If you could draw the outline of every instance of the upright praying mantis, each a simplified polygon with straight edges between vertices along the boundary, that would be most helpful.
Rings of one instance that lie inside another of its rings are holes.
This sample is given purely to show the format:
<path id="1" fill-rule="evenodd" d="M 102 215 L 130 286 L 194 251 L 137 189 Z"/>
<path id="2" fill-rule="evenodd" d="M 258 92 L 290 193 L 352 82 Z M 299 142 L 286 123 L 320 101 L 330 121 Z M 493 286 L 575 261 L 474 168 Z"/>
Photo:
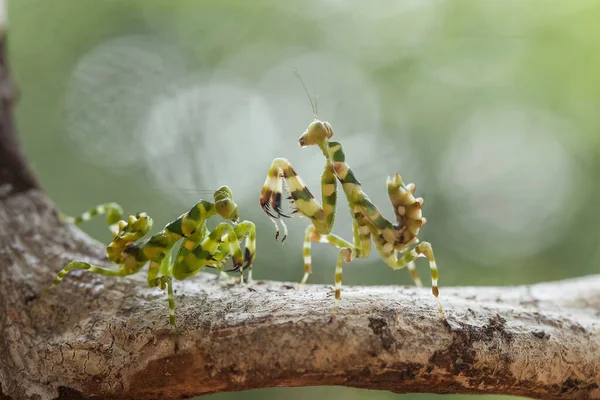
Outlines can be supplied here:
<path id="1" fill-rule="evenodd" d="M 303 251 L 305 273 L 300 285 L 306 282 L 312 270 L 311 242 L 327 243 L 339 249 L 335 272 L 335 296 L 333 312 L 337 312 L 341 296 L 342 266 L 356 258 L 366 258 L 370 252 L 372 239 L 382 260 L 394 270 L 408 267 L 416 284 L 420 287 L 420 281 L 416 273 L 413 261 L 422 256 L 429 260 L 432 283 L 432 292 L 436 299 L 442 320 L 444 316 L 438 296 L 438 270 L 431 245 L 427 242 L 419 242 L 418 233 L 427 220 L 422 216 L 423 199 L 414 197 L 415 187 L 413 183 L 405 185 L 400 175 L 396 173 L 386 180 L 388 195 L 396 217 L 395 224 L 387 220 L 369 198 L 347 163 L 341 143 L 329 140 L 335 135 L 330 123 L 319 120 L 317 109 L 299 74 L 295 71 L 311 103 L 314 120 L 299 138 L 300 147 L 318 146 L 326 160 L 324 171 L 321 178 L 322 207 L 286 158 L 273 159 L 260 195 L 260 205 L 273 221 L 276 228 L 276 240 L 279 236 L 279 221 L 284 231 L 282 242 L 287 238 L 287 228 L 281 217 L 291 217 L 281 210 L 284 183 L 289 194 L 287 198 L 292 204 L 292 213 L 307 217 L 312 221 L 305 231 Z M 332 233 L 336 210 L 337 192 L 336 178 L 340 182 L 349 205 L 353 226 L 353 239 L 352 243 Z"/>

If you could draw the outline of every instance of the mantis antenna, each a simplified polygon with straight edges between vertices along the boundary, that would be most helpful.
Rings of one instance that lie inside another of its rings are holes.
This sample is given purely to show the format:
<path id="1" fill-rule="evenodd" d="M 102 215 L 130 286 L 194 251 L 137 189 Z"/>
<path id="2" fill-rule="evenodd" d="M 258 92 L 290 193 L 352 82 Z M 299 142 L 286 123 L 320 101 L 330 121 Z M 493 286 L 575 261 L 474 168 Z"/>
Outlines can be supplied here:
<path id="1" fill-rule="evenodd" d="M 168 188 L 157 186 L 153 186 L 154 189 L 163 189 L 171 191 L 191 192 L 204 193 L 213 193 L 216 191 L 213 189 L 202 189 L 190 188 L 186 188 L 166 187 Z"/>
<path id="2" fill-rule="evenodd" d="M 314 98 L 316 114 L 317 114 L 315 117 L 318 115 L 318 95 L 316 91 L 314 76 L 314 74 L 312 78 L 313 90 Z"/>
<path id="3" fill-rule="evenodd" d="M 297 70 L 298 69 L 294 68 L 294 73 L 301 83 L 307 96 L 309 99 L 313 112 L 314 119 L 317 120 L 318 118 L 318 113 L 316 95 L 314 103 L 301 76 Z M 314 78 L 313 81 L 313 91 L 315 90 L 314 87 Z"/>

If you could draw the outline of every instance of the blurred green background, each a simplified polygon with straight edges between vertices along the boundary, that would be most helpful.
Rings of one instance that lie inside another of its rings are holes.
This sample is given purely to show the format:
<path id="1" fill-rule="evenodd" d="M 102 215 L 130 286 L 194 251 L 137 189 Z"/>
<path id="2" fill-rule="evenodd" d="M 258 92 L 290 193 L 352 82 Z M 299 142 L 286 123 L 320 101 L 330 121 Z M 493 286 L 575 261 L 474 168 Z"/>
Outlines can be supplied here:
<path id="1" fill-rule="evenodd" d="M 118 201 L 129 212 L 148 211 L 159 228 L 188 209 L 198 198 L 226 183 L 232 188 L 244 219 L 254 220 L 259 231 L 255 278 L 297 281 L 302 277 L 302 234 L 308 220 L 292 220 L 285 247 L 273 241 L 274 227 L 258 205 L 258 196 L 272 158 L 287 157 L 316 195 L 324 160 L 317 148 L 298 148 L 297 139 L 312 120 L 310 104 L 292 69 L 297 67 L 311 91 L 318 93 L 319 118 L 330 122 L 366 192 L 388 217 L 393 216 L 385 191 L 385 177 L 395 172 L 417 185 L 417 194 L 425 198 L 424 213 L 428 220 L 421 237 L 433 244 L 440 269 L 440 288 L 453 285 L 516 285 L 578 276 L 598 272 L 600 144 L 600 51 L 600 2 L 593 0 L 409 0 L 398 1 L 320 0 L 286 1 L 14 0 L 9 3 L 9 55 L 21 96 L 17 109 L 17 121 L 25 151 L 49 194 L 66 214 L 77 214 L 101 202 Z M 383 392 L 324 387 L 268 390 L 219 395 L 214 399 L 299 398 L 391 399 L 404 397 Z M 393 272 L 373 255 L 345 266 L 344 285 L 411 284 L 407 271 Z M 332 284 L 336 252 L 327 246 L 314 246 L 311 282 Z M 351 227 L 346 205 L 342 200 L 334 232 L 351 239 Z M 93 221 L 83 229 L 105 243 L 110 237 L 102 221 Z M 428 284 L 426 263 L 417 266 Z M 427 399 L 439 396 L 404 396 Z"/>

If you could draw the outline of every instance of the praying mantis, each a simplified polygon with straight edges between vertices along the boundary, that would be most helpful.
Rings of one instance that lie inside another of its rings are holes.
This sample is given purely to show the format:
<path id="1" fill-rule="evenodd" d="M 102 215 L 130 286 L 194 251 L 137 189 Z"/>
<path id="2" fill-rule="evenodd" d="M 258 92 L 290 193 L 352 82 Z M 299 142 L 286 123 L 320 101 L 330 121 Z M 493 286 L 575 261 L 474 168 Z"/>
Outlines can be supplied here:
<path id="1" fill-rule="evenodd" d="M 243 283 L 243 272 L 248 269 L 248 281 L 252 279 L 251 273 L 256 251 L 256 232 L 254 223 L 247 221 L 238 222 L 239 212 L 230 188 L 224 185 L 214 192 L 213 201 L 200 200 L 187 212 L 165 226 L 163 230 L 145 240 L 141 240 L 152 228 L 152 219 L 144 212 L 123 219 L 123 209 L 117 203 L 108 203 L 100 205 L 74 218 L 69 217 L 66 221 L 77 224 L 89 220 L 96 215 L 106 214 L 108 223 L 113 239 L 106 249 L 107 259 L 119 266 L 116 270 L 93 265 L 80 260 L 74 260 L 61 270 L 52 284 L 46 291 L 56 287 L 72 269 L 84 269 L 104 276 L 121 277 L 137 274 L 145 265 L 149 265 L 147 280 L 149 287 L 159 287 L 163 290 L 167 288 L 169 307 L 169 320 L 172 331 L 176 334 L 175 305 L 172 284 L 173 279 L 182 280 L 192 276 L 205 267 L 215 268 L 221 271 L 224 263 L 231 257 L 234 271 L 240 271 L 240 282 Z M 222 221 L 210 232 L 205 222 L 217 214 L 234 226 Z M 171 254 L 174 245 L 181 240 L 183 241 L 173 261 Z M 244 252 L 240 246 L 240 242 L 245 239 Z"/>
<path id="2" fill-rule="evenodd" d="M 276 226 L 275 239 L 280 237 L 280 223 L 284 231 L 281 242 L 287 238 L 287 227 L 281 217 L 289 218 L 293 214 L 309 218 L 311 223 L 305 230 L 303 253 L 305 273 L 300 285 L 305 284 L 312 270 L 311 242 L 328 243 L 339 250 L 335 270 L 335 296 L 333 314 L 338 310 L 341 292 L 343 264 L 351 262 L 354 258 L 366 258 L 371 252 L 371 240 L 375 245 L 381 259 L 394 270 L 408 267 L 416 284 L 421 285 L 413 263 L 417 258 L 424 257 L 429 261 L 432 284 L 432 292 L 436 299 L 440 316 L 445 318 L 439 298 L 438 270 L 431 244 L 419 241 L 418 233 L 426 221 L 422 214 L 423 198 L 414 196 L 415 186 L 412 182 L 406 185 L 399 174 L 388 177 L 386 182 L 388 195 L 396 218 L 394 223 L 386 219 L 363 190 L 361 184 L 346 161 L 341 143 L 331 140 L 335 134 L 330 123 L 319 120 L 317 109 L 300 75 L 296 72 L 312 105 L 314 119 L 298 140 L 301 147 L 317 146 L 325 157 L 325 167 L 321 177 L 321 205 L 315 198 L 286 158 L 276 158 L 272 162 L 260 195 L 260 205 Z M 331 233 L 334 224 L 337 199 L 337 181 L 341 185 L 349 205 L 353 228 L 353 242 Z M 281 211 L 284 187 L 289 193 L 287 199 L 291 201 L 292 211 L 289 215 Z"/>

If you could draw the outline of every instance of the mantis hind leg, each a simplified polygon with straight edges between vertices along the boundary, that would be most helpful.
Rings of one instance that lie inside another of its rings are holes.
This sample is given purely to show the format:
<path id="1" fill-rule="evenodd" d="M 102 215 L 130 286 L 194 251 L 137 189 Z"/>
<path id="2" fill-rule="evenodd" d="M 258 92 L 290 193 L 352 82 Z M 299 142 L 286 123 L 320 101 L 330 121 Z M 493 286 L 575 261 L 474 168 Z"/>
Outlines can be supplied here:
<path id="1" fill-rule="evenodd" d="M 439 299 L 438 278 L 439 275 L 437 266 L 431 245 L 427 242 L 422 242 L 413 249 L 402 253 L 400 258 L 395 252 L 392 256 L 385 258 L 386 263 L 394 270 L 401 269 L 408 266 L 418 258 L 423 257 L 428 259 L 430 266 L 430 271 L 432 283 L 432 293 L 436 299 L 438 306 L 438 310 L 442 318 L 445 319 L 441 303 Z"/>
<path id="2" fill-rule="evenodd" d="M 422 242 L 415 247 L 415 251 L 419 254 L 427 258 L 429 262 L 430 266 L 430 271 L 432 283 L 432 293 L 435 297 L 437 301 L 438 305 L 438 309 L 443 319 L 444 316 L 441 304 L 439 300 L 438 276 L 439 276 L 437 265 L 435 259 L 432 248 L 430 243 L 426 242 Z"/>
<path id="3" fill-rule="evenodd" d="M 143 264 L 136 269 L 132 271 L 127 271 L 124 269 L 114 270 L 101 267 L 93 265 L 83 261 L 75 260 L 71 262 L 58 273 L 56 278 L 50 286 L 43 291 L 46 293 L 55 287 L 59 285 L 67 274 L 73 269 L 80 269 L 90 271 L 103 276 L 121 277 L 134 274 L 140 269 Z"/>
<path id="4" fill-rule="evenodd" d="M 113 202 L 99 205 L 75 217 L 63 216 L 66 222 L 75 224 L 79 224 L 91 220 L 94 216 L 106 214 L 108 226 L 114 237 L 119 232 L 118 222 L 123 219 L 123 208 L 118 204 Z"/>

